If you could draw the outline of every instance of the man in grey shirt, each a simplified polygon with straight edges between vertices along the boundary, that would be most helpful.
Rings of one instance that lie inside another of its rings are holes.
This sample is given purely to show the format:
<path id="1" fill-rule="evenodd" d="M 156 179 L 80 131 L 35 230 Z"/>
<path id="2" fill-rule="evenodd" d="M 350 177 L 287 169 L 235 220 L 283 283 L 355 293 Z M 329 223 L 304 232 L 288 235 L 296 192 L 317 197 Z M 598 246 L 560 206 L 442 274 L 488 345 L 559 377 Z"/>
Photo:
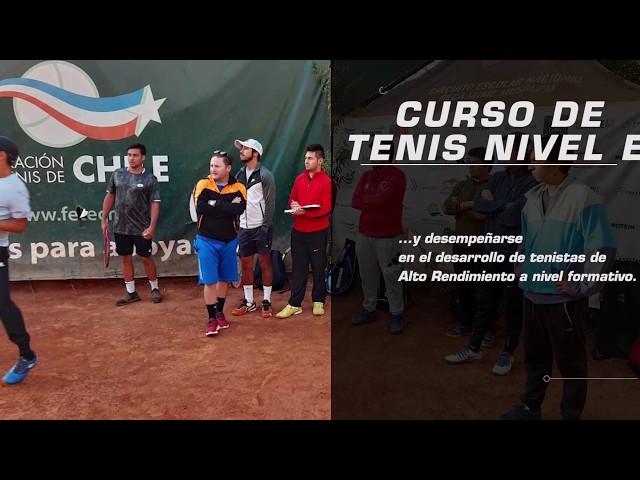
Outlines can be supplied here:
<path id="1" fill-rule="evenodd" d="M 18 156 L 18 148 L 11 140 L 5 137 L 0 137 L 0 317 L 4 327 L 11 341 L 17 345 L 19 350 L 19 357 L 17 361 L 4 377 L 3 381 L 8 384 L 14 384 L 19 383 L 25 379 L 28 373 L 37 363 L 36 353 L 30 349 L 30 337 L 28 333 L 20 310 L 10 298 L 9 283 L 9 233 L 21 233 L 25 231 L 31 211 L 29 201 L 29 194 L 25 185 L 19 177 L 12 172 L 12 167 Z"/>
<path id="2" fill-rule="evenodd" d="M 121 256 L 126 290 L 125 296 L 116 302 L 117 307 L 142 300 L 135 289 L 134 270 L 132 255 L 135 246 L 136 254 L 141 257 L 151 288 L 151 298 L 154 304 L 163 301 L 159 290 L 156 267 L 151 255 L 152 247 L 152 238 L 156 230 L 160 208 L 160 198 L 157 178 L 149 171 L 145 170 L 143 164 L 146 154 L 146 147 L 141 144 L 134 144 L 127 149 L 129 168 L 121 168 L 113 172 L 108 184 L 107 193 L 103 201 L 102 228 L 104 236 L 109 236 L 109 213 L 115 204 L 115 218 L 113 226 L 117 254 Z"/>

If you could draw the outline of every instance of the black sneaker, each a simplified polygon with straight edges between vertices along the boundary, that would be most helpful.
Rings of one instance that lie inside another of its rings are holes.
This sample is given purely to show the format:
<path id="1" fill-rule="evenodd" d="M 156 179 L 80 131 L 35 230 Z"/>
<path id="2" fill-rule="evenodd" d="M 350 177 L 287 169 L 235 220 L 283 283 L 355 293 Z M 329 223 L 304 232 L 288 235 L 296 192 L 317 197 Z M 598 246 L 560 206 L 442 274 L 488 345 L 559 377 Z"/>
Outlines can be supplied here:
<path id="1" fill-rule="evenodd" d="M 153 289 L 151 293 L 151 298 L 153 303 L 161 303 L 162 301 L 162 296 L 159 290 L 160 289 Z"/>
<path id="2" fill-rule="evenodd" d="M 118 306 L 122 306 L 130 304 L 136 302 L 140 301 L 141 299 L 137 293 L 138 292 L 129 293 L 127 292 L 123 297 L 118 300 L 117 299 L 116 305 Z"/>
<path id="3" fill-rule="evenodd" d="M 262 309 L 262 317 L 266 319 L 272 317 L 272 309 L 271 302 L 267 300 L 263 300 Z"/>
<path id="4" fill-rule="evenodd" d="M 393 334 L 399 334 L 403 332 L 403 320 L 401 315 L 392 315 L 392 317 L 390 329 L 390 333 Z"/>
<path id="5" fill-rule="evenodd" d="M 514 407 L 513 409 L 499 417 L 499 420 L 540 420 L 542 419 L 540 411 L 534 411 L 524 404 L 521 404 Z"/>
<path id="6" fill-rule="evenodd" d="M 375 320 L 375 312 L 370 312 L 362 308 L 360 312 L 357 316 L 352 319 L 352 324 L 356 326 L 362 325 L 370 323 Z"/>

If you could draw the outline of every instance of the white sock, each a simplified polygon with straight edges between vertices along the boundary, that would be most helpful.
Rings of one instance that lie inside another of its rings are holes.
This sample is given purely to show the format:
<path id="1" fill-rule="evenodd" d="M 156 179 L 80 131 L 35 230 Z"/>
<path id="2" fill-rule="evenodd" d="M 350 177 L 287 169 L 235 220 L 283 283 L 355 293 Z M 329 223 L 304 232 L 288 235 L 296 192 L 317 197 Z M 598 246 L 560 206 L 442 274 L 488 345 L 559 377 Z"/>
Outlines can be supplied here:
<path id="1" fill-rule="evenodd" d="M 272 286 L 263 286 L 264 292 L 264 300 L 271 301 L 271 298 Z"/>
<path id="2" fill-rule="evenodd" d="M 159 289 L 158 284 L 158 279 L 157 279 L 153 281 L 149 280 L 150 286 L 151 286 L 151 290 L 158 289 Z"/>
<path id="3" fill-rule="evenodd" d="M 128 282 L 125 281 L 125 284 L 127 292 L 131 294 L 135 292 L 135 280 Z"/>
<path id="4" fill-rule="evenodd" d="M 250 304 L 254 303 L 253 292 L 253 286 L 243 286 L 245 299 L 246 299 L 249 304 Z"/>

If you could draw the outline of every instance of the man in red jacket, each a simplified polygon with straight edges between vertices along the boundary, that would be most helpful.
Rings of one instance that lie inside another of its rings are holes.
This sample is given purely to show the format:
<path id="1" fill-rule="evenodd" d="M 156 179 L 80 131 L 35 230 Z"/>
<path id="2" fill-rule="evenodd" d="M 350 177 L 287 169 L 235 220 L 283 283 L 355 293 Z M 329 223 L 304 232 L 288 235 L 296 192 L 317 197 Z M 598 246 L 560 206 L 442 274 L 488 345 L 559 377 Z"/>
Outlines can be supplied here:
<path id="1" fill-rule="evenodd" d="M 292 274 L 291 295 L 287 306 L 275 316 L 279 318 L 285 318 L 302 313 L 302 302 L 305 295 L 309 264 L 311 264 L 313 279 L 312 301 L 313 301 L 313 315 L 323 315 L 326 292 L 325 276 L 326 256 L 326 247 L 328 239 L 330 216 L 332 208 L 332 179 L 323 171 L 324 149 L 319 143 L 307 146 L 305 157 L 305 171 L 296 178 L 289 199 L 289 203 L 294 222 L 291 234 Z"/>
<path id="2" fill-rule="evenodd" d="M 402 219 L 403 211 L 403 200 L 406 188 L 406 176 L 400 169 L 391 165 L 380 165 L 363 174 L 357 185 L 352 198 L 352 207 L 361 211 L 359 226 L 359 234 L 356 244 L 356 252 L 364 298 L 361 313 L 351 321 L 355 326 L 371 322 L 374 318 L 378 297 L 379 279 L 382 271 L 391 315 L 391 334 L 397 334 L 403 331 L 402 314 L 404 310 L 403 288 L 398 278 L 401 269 L 398 260 L 400 253 L 399 241 L 403 233 Z"/>

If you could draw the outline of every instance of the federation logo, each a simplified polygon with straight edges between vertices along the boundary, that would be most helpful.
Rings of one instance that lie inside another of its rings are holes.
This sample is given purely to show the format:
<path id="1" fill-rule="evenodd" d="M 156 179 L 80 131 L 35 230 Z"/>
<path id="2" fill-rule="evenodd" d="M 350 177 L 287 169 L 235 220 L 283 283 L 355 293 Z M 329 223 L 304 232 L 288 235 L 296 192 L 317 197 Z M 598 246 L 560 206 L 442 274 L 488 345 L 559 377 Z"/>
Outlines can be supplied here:
<path id="1" fill-rule="evenodd" d="M 17 122 L 26 134 L 41 145 L 57 148 L 69 147 L 79 143 L 88 138 L 96 140 L 117 140 L 140 135 L 150 121 L 161 123 L 158 111 L 166 98 L 154 100 L 150 85 L 135 91 L 117 96 L 101 98 L 94 82 L 83 70 L 71 63 L 62 61 L 46 61 L 33 66 L 22 77 L 0 80 L 0 97 L 13 98 L 13 106 Z"/>

